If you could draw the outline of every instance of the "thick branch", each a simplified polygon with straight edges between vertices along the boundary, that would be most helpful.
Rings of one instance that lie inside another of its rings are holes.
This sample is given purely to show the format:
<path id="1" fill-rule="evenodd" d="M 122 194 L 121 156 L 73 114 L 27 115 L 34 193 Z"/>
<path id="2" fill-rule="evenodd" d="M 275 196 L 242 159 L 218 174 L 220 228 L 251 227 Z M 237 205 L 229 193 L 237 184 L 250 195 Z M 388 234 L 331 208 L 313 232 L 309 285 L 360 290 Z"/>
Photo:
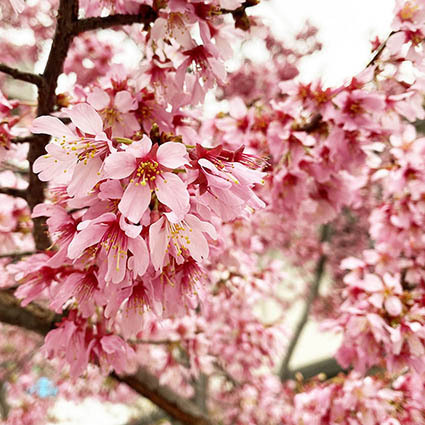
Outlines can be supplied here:
<path id="1" fill-rule="evenodd" d="M 2 72 L 9 75 L 18 80 L 24 81 L 35 85 L 39 87 L 43 84 L 43 77 L 40 75 L 27 72 L 24 72 L 14 68 L 12 68 L 4 64 L 0 64 L 0 72 Z"/>
<path id="2" fill-rule="evenodd" d="M 25 307 L 21 307 L 20 302 L 12 293 L 10 290 L 0 290 L 0 321 L 11 325 L 15 325 L 45 336 L 51 329 L 53 329 L 56 322 L 60 321 L 61 317 L 52 312 L 32 303 Z"/>
<path id="3" fill-rule="evenodd" d="M 143 416 L 138 419 L 134 419 L 127 423 L 127 425 L 153 425 L 158 423 L 163 420 L 168 418 L 166 414 L 162 411 L 161 410 L 157 410 L 145 416 Z"/>
<path id="4" fill-rule="evenodd" d="M 17 197 L 25 199 L 27 199 L 27 192 L 28 191 L 19 189 L 11 188 L 6 188 L 0 187 L 0 194 L 3 194 L 8 195 L 13 197 Z"/>
<path id="5" fill-rule="evenodd" d="M 150 400 L 169 415 L 187 425 L 212 425 L 212 423 L 201 411 L 195 404 L 188 400 L 181 397 L 168 387 L 160 384 L 158 378 L 145 369 L 141 368 L 134 375 L 120 376 L 113 374 L 111 375 L 119 381 L 125 383 L 138 393 Z"/>
<path id="6" fill-rule="evenodd" d="M 141 5 L 140 10 L 138 14 L 117 14 L 104 17 L 94 17 L 78 20 L 74 26 L 74 35 L 77 35 L 83 32 L 101 29 L 105 29 L 118 26 L 129 25 L 137 23 L 148 25 L 156 20 L 157 14 L 152 7 L 145 5 Z"/>
<path id="7" fill-rule="evenodd" d="M 188 425 L 211 425 L 213 424 L 200 410 L 196 405 L 188 400 L 181 397 L 168 387 L 160 384 L 158 378 L 145 369 L 141 368 L 133 375 L 119 376 L 114 373 L 110 375 L 119 381 L 127 384 L 135 391 L 139 394 L 149 399 L 165 412 L 176 419 Z M 0 321 L 26 329 L 44 335 L 54 328 L 56 323 L 60 321 L 62 317 L 33 303 L 25 307 L 20 306 L 20 301 L 16 299 L 10 291 L 6 290 L 0 290 Z"/>
<path id="8" fill-rule="evenodd" d="M 104 17 L 92 17 L 84 19 L 79 19 L 74 26 L 74 35 L 77 35 L 87 31 L 102 29 L 106 29 L 118 26 L 137 24 L 136 23 L 142 24 L 146 27 L 157 19 L 158 15 L 157 11 L 152 7 L 145 5 L 141 5 L 138 14 L 116 14 Z M 221 9 L 220 13 L 227 14 L 232 14 L 237 25 L 246 16 L 245 12 L 247 8 L 252 7 L 258 4 L 260 0 L 246 0 L 239 8 L 232 10 Z"/>
<path id="9" fill-rule="evenodd" d="M 56 98 L 55 93 L 58 77 L 62 73 L 65 60 L 73 38 L 73 26 L 78 17 L 78 0 L 60 0 L 56 29 L 47 63 L 43 75 L 43 84 L 40 86 L 38 98 L 37 116 L 47 115 L 54 111 Z M 28 155 L 28 159 L 30 166 L 28 193 L 27 200 L 31 210 L 45 199 L 44 192 L 46 185 L 38 179 L 38 177 L 32 170 L 32 166 L 36 159 L 45 153 L 45 147 L 49 140 L 48 135 L 38 135 L 39 143 L 30 143 Z M 34 218 L 33 234 L 37 250 L 44 250 L 50 246 L 50 242 L 45 225 L 45 218 Z"/>
<path id="10" fill-rule="evenodd" d="M 311 285 L 309 294 L 304 306 L 304 309 L 290 342 L 280 368 L 279 373 L 280 378 L 284 380 L 288 378 L 289 368 L 289 364 L 293 353 L 304 328 L 307 322 L 313 302 L 318 296 L 320 284 L 322 280 L 325 268 L 327 258 L 323 253 L 317 262 L 315 271 L 314 280 Z M 321 236 L 321 242 L 327 241 L 329 229 L 327 225 L 322 227 Z"/>

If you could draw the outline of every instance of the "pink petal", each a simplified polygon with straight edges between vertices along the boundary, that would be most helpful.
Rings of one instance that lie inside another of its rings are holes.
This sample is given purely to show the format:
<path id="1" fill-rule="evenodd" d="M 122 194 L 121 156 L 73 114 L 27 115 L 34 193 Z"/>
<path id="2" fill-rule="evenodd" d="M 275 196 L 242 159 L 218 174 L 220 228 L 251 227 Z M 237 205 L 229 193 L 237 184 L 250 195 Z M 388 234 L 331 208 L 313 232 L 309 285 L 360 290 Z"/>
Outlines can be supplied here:
<path id="1" fill-rule="evenodd" d="M 157 189 L 156 194 L 159 201 L 170 208 L 177 216 L 183 218 L 189 209 L 189 194 L 183 181 L 176 175 L 172 173 L 163 173 L 161 177 L 158 176 L 156 180 L 156 185 Z"/>
<path id="2" fill-rule="evenodd" d="M 157 152 L 157 158 L 159 163 L 165 167 L 173 169 L 178 168 L 184 165 L 184 164 L 188 164 L 186 148 L 184 144 L 180 143 L 171 142 L 167 142 L 160 146 Z"/>
<path id="3" fill-rule="evenodd" d="M 129 111 L 134 110 L 137 108 L 137 103 L 136 99 L 131 96 L 131 94 L 127 91 L 120 91 L 115 95 L 114 104 L 119 111 L 125 113 Z"/>
<path id="4" fill-rule="evenodd" d="M 93 135 L 97 135 L 103 131 L 103 122 L 100 116 L 96 111 L 91 105 L 85 103 L 81 103 L 74 106 L 71 110 L 67 111 L 68 115 L 75 126 L 85 133 Z"/>
<path id="5" fill-rule="evenodd" d="M 134 239 L 129 239 L 128 244 L 128 249 L 134 254 L 130 259 L 129 264 L 129 268 L 135 272 L 139 276 L 143 276 L 145 273 L 149 264 L 149 254 L 145 240 L 141 236 Z"/>
<path id="6" fill-rule="evenodd" d="M 9 0 L 12 7 L 17 14 L 23 12 L 23 11 L 25 8 L 25 2 L 22 0 Z"/>
<path id="7" fill-rule="evenodd" d="M 162 269 L 168 241 L 165 230 L 162 226 L 165 220 L 165 217 L 161 217 L 158 221 L 151 225 L 149 229 L 149 244 L 151 260 L 153 265 L 156 270 Z"/>
<path id="8" fill-rule="evenodd" d="M 185 220 L 190 227 L 192 228 L 196 228 L 200 229 L 203 233 L 208 233 L 211 238 L 215 240 L 217 239 L 217 233 L 215 228 L 211 223 L 202 221 L 197 217 L 191 214 L 188 214 L 185 218 Z"/>
<path id="9" fill-rule="evenodd" d="M 99 88 L 95 88 L 87 97 L 87 102 L 97 110 L 101 110 L 105 108 L 109 105 L 110 99 L 109 95 L 103 90 Z"/>
<path id="10" fill-rule="evenodd" d="M 124 215 L 121 215 L 120 219 L 119 220 L 120 227 L 124 232 L 126 236 L 133 239 L 139 236 L 143 226 L 139 225 L 130 224 L 126 222 Z"/>
<path id="11" fill-rule="evenodd" d="M 135 157 L 131 154 L 126 152 L 117 152 L 113 153 L 107 157 L 104 163 L 104 173 L 105 177 L 115 179 L 119 179 L 127 177 L 135 170 L 136 166 L 136 161 Z"/>
<path id="12" fill-rule="evenodd" d="M 71 259 L 75 259 L 79 257 L 85 249 L 89 247 L 98 243 L 101 239 L 104 233 L 105 229 L 103 225 L 99 224 L 91 225 L 75 235 L 72 241 L 68 247 L 68 257 Z"/>
<path id="13" fill-rule="evenodd" d="M 144 135 L 140 141 L 134 142 L 133 142 L 127 150 L 127 152 L 131 153 L 133 155 L 138 158 L 142 158 L 146 156 L 150 151 L 152 147 L 152 142 L 148 136 Z"/>
<path id="14" fill-rule="evenodd" d="M 110 281 L 115 284 L 122 282 L 125 276 L 126 271 L 127 267 L 127 251 L 118 253 L 115 249 L 111 249 L 108 254 L 107 263 L 108 268 L 105 277 L 105 281 L 109 282 Z"/>
<path id="15" fill-rule="evenodd" d="M 83 162 L 79 162 L 75 167 L 71 182 L 68 187 L 67 191 L 70 196 L 83 197 L 87 195 L 96 184 L 98 182 L 102 179 L 102 176 L 100 170 L 103 163 L 100 158 L 95 158 L 90 160 L 89 160 L 87 164 Z"/>
<path id="16" fill-rule="evenodd" d="M 231 116 L 236 119 L 242 119 L 247 113 L 247 108 L 245 104 L 241 98 L 237 97 L 232 99 L 229 103 L 229 111 Z"/>
<path id="17" fill-rule="evenodd" d="M 35 119 L 32 124 L 31 131 L 36 134 L 47 134 L 57 138 L 61 141 L 64 136 L 73 140 L 77 139 L 77 136 L 63 123 L 59 119 L 55 117 L 49 116 L 42 116 Z"/>
<path id="18" fill-rule="evenodd" d="M 100 192 L 98 196 L 100 200 L 115 199 L 121 199 L 121 198 L 123 194 L 123 190 L 120 182 L 116 180 L 108 180 L 100 185 L 99 190 L 100 188 Z"/>
<path id="19" fill-rule="evenodd" d="M 138 223 L 149 206 L 151 199 L 151 193 L 149 185 L 143 185 L 134 183 L 130 183 L 127 187 L 121 200 L 118 206 L 121 213 L 129 220 L 134 223 Z"/>
<path id="20" fill-rule="evenodd" d="M 384 304 L 385 308 L 389 315 L 394 316 L 398 316 L 401 314 L 402 310 L 402 304 L 399 298 L 395 296 L 390 296 L 385 300 Z"/>

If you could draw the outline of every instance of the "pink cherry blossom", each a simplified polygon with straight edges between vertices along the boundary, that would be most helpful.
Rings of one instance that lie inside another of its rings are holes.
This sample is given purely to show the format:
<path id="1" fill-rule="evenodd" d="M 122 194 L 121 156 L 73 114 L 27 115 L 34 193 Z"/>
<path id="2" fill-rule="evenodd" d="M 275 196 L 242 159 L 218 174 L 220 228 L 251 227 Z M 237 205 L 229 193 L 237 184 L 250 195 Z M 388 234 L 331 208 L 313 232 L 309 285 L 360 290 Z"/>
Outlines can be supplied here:
<path id="1" fill-rule="evenodd" d="M 149 206 L 153 193 L 161 203 L 169 207 L 175 216 L 182 218 L 189 209 L 189 195 L 183 181 L 175 174 L 169 171 L 182 167 L 188 163 L 186 156 L 186 149 L 184 145 L 172 142 L 168 142 L 158 147 L 145 135 L 140 141 L 134 143 L 124 151 L 111 154 L 105 162 L 105 174 L 107 178 L 119 179 L 130 178 L 118 207 L 122 214 L 134 223 L 138 223 Z"/>

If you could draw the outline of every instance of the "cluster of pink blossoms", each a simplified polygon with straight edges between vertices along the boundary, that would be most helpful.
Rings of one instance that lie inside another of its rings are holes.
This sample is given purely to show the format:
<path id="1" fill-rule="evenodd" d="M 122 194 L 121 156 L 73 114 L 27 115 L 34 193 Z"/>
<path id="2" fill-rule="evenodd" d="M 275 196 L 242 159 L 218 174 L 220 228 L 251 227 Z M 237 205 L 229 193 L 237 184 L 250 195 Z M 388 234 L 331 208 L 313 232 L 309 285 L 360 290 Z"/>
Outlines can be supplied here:
<path id="1" fill-rule="evenodd" d="M 7 267 L 14 280 L 1 267 L 1 286 L 19 285 L 15 293 L 24 307 L 34 300 L 64 316 L 47 336 L 42 352 L 52 363 L 37 356 L 33 361 L 41 369 L 25 367 L 15 382 L 7 377 L 9 398 L 21 399 L 8 419 L 9 423 L 38 423 L 53 399 L 34 402 L 32 397 L 39 376 L 51 376 L 61 395 L 79 400 L 91 394 L 81 377 L 74 388 L 66 383 L 67 374 L 102 380 L 89 364 L 99 365 L 101 372 L 131 373 L 141 364 L 182 396 L 195 397 L 193 382 L 206 380 L 206 409 L 225 424 L 411 425 L 423 423 L 423 377 L 425 372 L 424 241 L 424 141 L 407 122 L 425 118 L 422 105 L 424 59 L 423 48 L 425 9 L 424 1 L 397 1 L 393 31 L 384 45 L 375 41 L 375 57 L 365 71 L 339 88 L 325 88 L 321 82 L 303 84 L 296 81 L 298 59 L 320 48 L 310 24 L 295 38 L 302 43 L 294 49 L 284 48 L 259 21 L 236 11 L 244 2 L 238 0 L 80 1 L 80 17 L 153 10 L 153 22 L 145 27 L 126 28 L 126 35 L 139 45 L 143 58 L 135 72 L 108 59 L 120 50 L 90 33 L 82 34 L 74 39 L 63 73 L 76 73 L 77 84 L 67 93 L 58 94 L 55 114 L 35 118 L 30 131 L 51 136 L 46 153 L 35 161 L 32 168 L 48 186 L 48 201 L 33 208 L 33 218 L 46 217 L 52 247 Z M 326 255 L 326 272 L 334 281 L 327 296 L 320 296 L 314 308 L 317 317 L 332 318 L 325 323 L 329 329 L 343 331 L 343 344 L 336 355 L 342 366 L 357 369 L 333 379 L 283 382 L 274 372 L 289 334 L 284 312 L 307 292 L 315 262 Z M 30 230 L 26 202 L 1 194 L 0 240 L 5 253 L 34 249 L 24 235 Z M 231 41 L 244 37 L 222 10 L 231 15 L 240 29 L 247 20 L 270 54 L 270 64 L 259 66 L 247 61 L 226 79 L 224 60 L 232 56 Z M 23 3 L 15 0 L 4 9 L 11 22 L 19 18 L 41 41 L 51 36 L 56 1 Z M 12 111 L 18 104 L 0 97 L 0 167 L 13 168 L 9 160 L 25 156 L 11 139 L 28 133 L 18 129 Z M 204 121 L 200 107 L 207 93 L 218 83 L 220 97 L 229 99 L 229 111 Z M 2 61 L 13 63 L 38 54 L 37 46 L 12 47 L 2 40 Z M 283 261 L 270 259 L 270 250 L 283 251 L 285 262 L 304 269 L 302 285 L 283 271 Z M 269 323 L 256 313 L 269 301 L 281 312 Z M 2 184 L 19 191 L 27 183 L 2 170 Z M 284 299 L 278 295 L 282 280 L 292 293 Z M 326 223 L 328 236 L 318 238 L 317 227 Z M 405 63 L 414 68 L 413 77 L 406 81 Z M 110 394 L 127 397 L 128 393 L 119 386 Z M 100 391 L 100 399 L 111 397 L 106 384 Z M 377 375 L 364 376 L 372 366 L 379 366 Z M 41 13 L 43 24 L 31 24 Z"/>
<path id="2" fill-rule="evenodd" d="M 51 183 L 55 204 L 38 205 L 32 216 L 48 216 L 47 224 L 60 250 L 51 255 L 41 254 L 36 267 L 36 256 L 29 260 L 33 267 L 17 277 L 26 283 L 20 286 L 17 295 L 27 303 L 35 299 L 46 288 L 51 296 L 50 306 L 59 312 L 76 302 L 82 316 L 86 319 L 94 314 L 96 307 L 102 307 L 110 329 L 119 314 L 122 333 L 125 337 L 135 336 L 143 327 L 142 312 L 151 310 L 161 317 L 179 315 L 196 306 L 203 291 L 203 267 L 209 256 L 210 247 L 217 238 L 216 226 L 264 206 L 253 191 L 254 184 L 261 184 L 264 173 L 253 168 L 254 163 L 250 155 L 244 154 L 243 148 L 233 152 L 219 148 L 188 147 L 178 138 L 170 135 L 152 136 L 155 142 L 146 134 L 128 139 L 130 128 L 134 134 L 141 128 L 132 112 L 137 109 L 137 99 L 124 90 L 117 92 L 112 100 L 106 92 L 96 89 L 88 98 L 89 103 L 76 104 L 64 113 L 72 120 L 69 127 L 55 117 L 43 116 L 33 121 L 32 132 L 52 135 L 53 140 L 46 147 L 47 153 L 33 164 L 41 179 Z M 69 316 L 53 333 L 68 335 L 64 347 L 70 344 L 69 338 L 91 341 L 77 336 L 77 326 Z M 81 374 L 89 356 L 78 356 L 77 361 L 83 365 L 71 369 Z M 109 120 L 113 107 L 120 116 L 116 121 Z M 123 128 L 114 123 L 128 123 Z M 46 339 L 46 350 L 50 340 Z"/>

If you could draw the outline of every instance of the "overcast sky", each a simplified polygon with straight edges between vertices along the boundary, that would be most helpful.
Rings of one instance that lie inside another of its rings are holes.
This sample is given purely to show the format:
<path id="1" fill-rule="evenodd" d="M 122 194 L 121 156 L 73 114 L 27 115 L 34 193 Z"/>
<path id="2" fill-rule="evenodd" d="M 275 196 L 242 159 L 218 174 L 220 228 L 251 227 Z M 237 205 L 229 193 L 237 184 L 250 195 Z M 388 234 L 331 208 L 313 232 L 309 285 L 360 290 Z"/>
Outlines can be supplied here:
<path id="1" fill-rule="evenodd" d="M 369 41 L 377 35 L 381 38 L 385 38 L 389 34 L 395 0 L 269 0 L 256 7 L 258 12 L 267 17 L 275 29 L 282 34 L 295 32 L 302 27 L 304 21 L 308 19 L 319 28 L 319 39 L 323 44 L 323 51 L 306 61 L 302 65 L 302 76 L 305 81 L 320 77 L 329 85 L 336 85 L 363 69 L 370 57 L 370 45 Z"/>

